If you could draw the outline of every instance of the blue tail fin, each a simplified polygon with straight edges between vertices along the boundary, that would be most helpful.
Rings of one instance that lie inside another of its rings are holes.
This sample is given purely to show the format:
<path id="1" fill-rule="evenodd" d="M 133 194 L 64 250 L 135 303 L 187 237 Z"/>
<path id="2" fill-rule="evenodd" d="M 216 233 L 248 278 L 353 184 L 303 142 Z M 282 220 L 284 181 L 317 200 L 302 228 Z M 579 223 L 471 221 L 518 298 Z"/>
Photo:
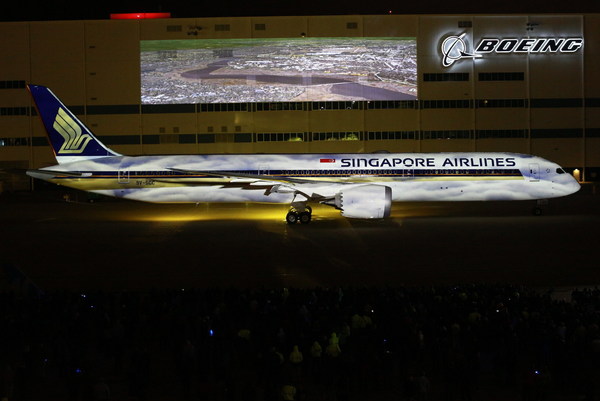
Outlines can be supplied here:
<path id="1" fill-rule="evenodd" d="M 27 85 L 32 96 L 47 133 L 48 138 L 53 149 L 56 159 L 59 164 L 80 160 L 111 156 L 120 156 L 120 154 L 114 152 L 101 143 L 92 133 L 56 96 L 51 90 L 43 86 L 33 85 Z"/>

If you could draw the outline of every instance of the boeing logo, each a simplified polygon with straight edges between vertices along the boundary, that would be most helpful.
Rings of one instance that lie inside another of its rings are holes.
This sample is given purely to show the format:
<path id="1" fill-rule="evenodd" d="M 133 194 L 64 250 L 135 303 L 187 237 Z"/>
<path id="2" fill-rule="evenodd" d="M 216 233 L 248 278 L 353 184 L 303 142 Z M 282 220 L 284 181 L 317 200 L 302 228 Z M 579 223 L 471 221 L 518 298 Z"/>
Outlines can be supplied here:
<path id="1" fill-rule="evenodd" d="M 53 128 L 65 139 L 57 154 L 81 154 L 84 150 L 88 142 L 93 138 L 88 134 L 82 134 L 82 130 L 76 122 L 60 107 L 54 121 Z"/>
<path id="2" fill-rule="evenodd" d="M 480 58 L 487 54 L 494 53 L 498 54 L 519 53 L 545 53 L 549 54 L 556 53 L 573 53 L 579 51 L 583 46 L 584 38 L 554 38 L 550 37 L 544 38 L 507 38 L 503 39 L 495 38 L 482 38 L 477 45 L 473 52 L 468 52 L 467 42 L 464 39 L 466 32 L 458 36 L 454 35 L 449 36 L 444 39 L 441 44 L 442 64 L 445 67 L 449 67 L 459 60 Z"/>
<path id="3" fill-rule="evenodd" d="M 443 57 L 442 59 L 442 63 L 444 67 L 449 67 L 455 62 L 464 58 L 474 58 L 483 57 L 480 55 L 466 52 L 467 46 L 463 38 L 466 34 L 465 32 L 459 36 L 449 36 L 442 42 L 441 49 Z"/>

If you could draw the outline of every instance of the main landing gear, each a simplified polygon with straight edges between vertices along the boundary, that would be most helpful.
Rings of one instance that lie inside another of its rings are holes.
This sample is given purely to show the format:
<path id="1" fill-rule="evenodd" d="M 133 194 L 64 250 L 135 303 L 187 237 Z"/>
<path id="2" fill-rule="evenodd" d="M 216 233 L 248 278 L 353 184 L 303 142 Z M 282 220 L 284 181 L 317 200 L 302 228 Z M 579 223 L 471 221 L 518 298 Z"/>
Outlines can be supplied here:
<path id="1" fill-rule="evenodd" d="M 312 208 L 309 206 L 305 206 L 304 209 L 292 207 L 286 216 L 286 220 L 287 224 L 292 225 L 298 222 L 302 224 L 307 224 L 311 222 L 312 216 Z"/>

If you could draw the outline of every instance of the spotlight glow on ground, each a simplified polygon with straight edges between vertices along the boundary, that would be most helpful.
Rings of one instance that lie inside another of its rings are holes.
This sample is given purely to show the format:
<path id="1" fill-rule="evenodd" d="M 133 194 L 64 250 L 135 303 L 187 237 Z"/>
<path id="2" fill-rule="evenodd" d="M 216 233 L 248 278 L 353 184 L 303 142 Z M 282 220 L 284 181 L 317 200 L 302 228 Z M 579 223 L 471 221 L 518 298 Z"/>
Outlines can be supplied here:
<path id="1" fill-rule="evenodd" d="M 237 204 L 215 203 L 201 203 L 197 205 L 185 204 L 163 204 L 148 208 L 138 209 L 123 218 L 128 221 L 177 222 L 242 220 L 255 221 L 285 222 L 285 216 L 289 209 L 288 205 L 249 203 Z M 443 210 L 439 207 L 408 204 L 393 204 L 390 219 L 397 219 L 438 215 L 443 214 Z M 340 211 L 325 205 L 313 205 L 313 221 L 326 220 L 335 220 L 344 219 Z"/>

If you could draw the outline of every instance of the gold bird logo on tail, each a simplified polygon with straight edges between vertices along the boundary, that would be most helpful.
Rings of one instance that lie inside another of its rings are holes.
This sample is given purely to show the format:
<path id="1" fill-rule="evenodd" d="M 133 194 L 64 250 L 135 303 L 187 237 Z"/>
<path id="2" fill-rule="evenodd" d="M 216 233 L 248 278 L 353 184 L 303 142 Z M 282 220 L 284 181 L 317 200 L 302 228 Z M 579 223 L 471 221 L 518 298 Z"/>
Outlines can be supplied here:
<path id="1" fill-rule="evenodd" d="M 88 134 L 82 134 L 82 130 L 75 120 L 69 116 L 67 112 L 60 107 L 54 121 L 53 128 L 64 138 L 64 142 L 59 150 L 58 154 L 79 154 L 83 152 L 87 144 L 93 138 Z"/>

